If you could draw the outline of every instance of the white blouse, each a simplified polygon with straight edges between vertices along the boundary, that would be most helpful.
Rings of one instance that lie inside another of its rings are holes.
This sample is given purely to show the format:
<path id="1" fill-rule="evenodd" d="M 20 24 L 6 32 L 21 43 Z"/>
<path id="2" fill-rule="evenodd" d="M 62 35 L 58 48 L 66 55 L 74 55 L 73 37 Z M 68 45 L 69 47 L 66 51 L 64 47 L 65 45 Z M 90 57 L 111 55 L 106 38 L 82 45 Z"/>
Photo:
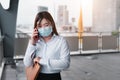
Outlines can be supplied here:
<path id="1" fill-rule="evenodd" d="M 54 35 L 48 42 L 44 42 L 44 40 L 43 39 L 39 39 L 35 46 L 29 43 L 25 54 L 24 60 L 23 60 L 26 67 L 31 66 L 33 63 L 33 56 L 36 55 L 37 57 L 41 57 L 40 61 L 38 62 L 42 65 L 41 72 L 42 73 L 57 73 L 64 69 L 68 68 L 70 64 L 70 52 L 69 47 L 67 42 L 64 38 L 60 36 Z"/>

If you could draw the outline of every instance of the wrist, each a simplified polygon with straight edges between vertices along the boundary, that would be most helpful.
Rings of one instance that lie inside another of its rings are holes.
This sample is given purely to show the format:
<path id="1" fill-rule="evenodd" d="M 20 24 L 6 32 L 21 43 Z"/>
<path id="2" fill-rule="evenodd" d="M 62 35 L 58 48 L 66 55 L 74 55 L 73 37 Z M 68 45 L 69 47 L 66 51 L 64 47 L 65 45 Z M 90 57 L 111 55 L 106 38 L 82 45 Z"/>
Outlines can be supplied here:
<path id="1" fill-rule="evenodd" d="M 35 46 L 36 44 L 36 42 L 35 42 L 31 39 L 30 38 L 30 43 Z"/>

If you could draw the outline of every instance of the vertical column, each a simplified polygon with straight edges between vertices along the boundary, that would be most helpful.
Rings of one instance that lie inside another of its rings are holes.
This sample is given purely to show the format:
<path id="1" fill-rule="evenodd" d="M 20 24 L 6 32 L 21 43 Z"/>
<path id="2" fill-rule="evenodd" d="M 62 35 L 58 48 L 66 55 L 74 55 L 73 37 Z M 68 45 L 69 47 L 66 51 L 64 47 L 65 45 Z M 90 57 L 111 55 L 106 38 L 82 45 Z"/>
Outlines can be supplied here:
<path id="1" fill-rule="evenodd" d="M 10 0 L 10 6 L 8 10 L 4 10 L 2 6 L 1 5 L 0 3 L 0 26 L 2 34 L 4 37 L 3 41 L 3 45 L 4 57 L 9 58 L 13 58 L 14 54 L 14 46 L 15 38 L 16 24 L 17 11 L 18 7 L 18 1 L 20 0 Z"/>

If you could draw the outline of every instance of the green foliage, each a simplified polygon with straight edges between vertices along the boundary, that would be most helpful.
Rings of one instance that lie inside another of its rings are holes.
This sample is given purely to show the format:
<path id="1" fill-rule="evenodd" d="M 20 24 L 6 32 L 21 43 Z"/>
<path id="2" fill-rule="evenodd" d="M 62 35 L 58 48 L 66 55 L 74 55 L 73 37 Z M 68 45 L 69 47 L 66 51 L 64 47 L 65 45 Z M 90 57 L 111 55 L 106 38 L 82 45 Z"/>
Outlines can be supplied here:
<path id="1" fill-rule="evenodd" d="M 118 36 L 119 35 L 119 31 L 113 31 L 110 33 L 114 36 Z"/>

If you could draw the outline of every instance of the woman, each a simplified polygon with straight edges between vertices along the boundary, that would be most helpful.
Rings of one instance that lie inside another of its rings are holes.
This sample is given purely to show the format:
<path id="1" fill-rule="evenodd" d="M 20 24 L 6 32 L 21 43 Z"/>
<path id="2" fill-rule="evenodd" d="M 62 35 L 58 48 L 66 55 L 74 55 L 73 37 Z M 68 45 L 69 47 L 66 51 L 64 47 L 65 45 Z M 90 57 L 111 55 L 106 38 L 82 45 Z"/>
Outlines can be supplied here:
<path id="1" fill-rule="evenodd" d="M 38 62 L 42 67 L 41 66 L 41 70 L 37 78 L 37 80 L 61 80 L 61 76 L 60 74 L 61 70 L 68 68 L 70 64 L 70 53 L 69 48 L 67 42 L 63 37 L 59 36 L 57 31 L 56 28 L 55 23 L 51 15 L 50 14 L 50 13 L 43 11 L 45 12 L 39 12 L 36 17 L 35 19 L 34 26 L 34 30 L 32 34 L 31 38 L 29 42 L 29 45 L 28 45 L 24 59 L 24 63 L 26 67 L 26 68 L 33 65 L 35 61 L 36 62 Z M 33 61 L 31 57 L 32 56 L 35 55 L 36 55 L 36 56 Z"/>

